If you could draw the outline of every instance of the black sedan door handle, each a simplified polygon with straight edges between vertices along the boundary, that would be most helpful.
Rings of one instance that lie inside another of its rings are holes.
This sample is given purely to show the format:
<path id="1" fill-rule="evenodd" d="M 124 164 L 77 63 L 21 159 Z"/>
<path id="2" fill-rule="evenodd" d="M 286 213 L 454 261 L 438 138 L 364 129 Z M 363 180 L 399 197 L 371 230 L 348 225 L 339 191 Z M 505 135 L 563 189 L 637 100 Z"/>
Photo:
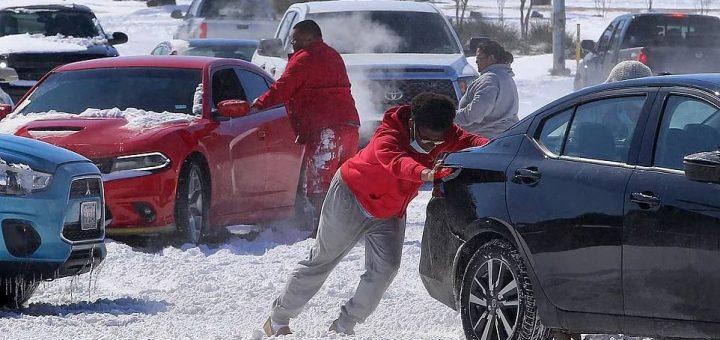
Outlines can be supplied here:
<path id="1" fill-rule="evenodd" d="M 541 178 L 541 174 L 536 167 L 530 167 L 528 168 L 521 168 L 516 170 L 513 178 L 514 182 L 521 184 L 530 185 L 535 185 Z"/>
<path id="2" fill-rule="evenodd" d="M 635 193 L 631 193 L 631 202 L 639 204 L 642 208 L 646 209 L 651 207 L 655 207 L 659 206 L 661 202 L 660 198 L 656 196 L 651 192 L 637 192 Z"/>

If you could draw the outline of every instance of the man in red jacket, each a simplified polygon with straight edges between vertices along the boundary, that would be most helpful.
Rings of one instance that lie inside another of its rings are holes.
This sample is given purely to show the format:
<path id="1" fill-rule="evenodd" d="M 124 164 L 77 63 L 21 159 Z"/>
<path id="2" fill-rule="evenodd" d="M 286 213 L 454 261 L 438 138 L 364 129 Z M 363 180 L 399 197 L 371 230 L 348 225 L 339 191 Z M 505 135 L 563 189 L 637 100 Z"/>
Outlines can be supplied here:
<path id="1" fill-rule="evenodd" d="M 424 182 L 432 182 L 435 176 L 434 166 L 440 154 L 486 144 L 487 139 L 464 131 L 454 124 L 455 106 L 447 96 L 429 93 L 424 93 L 415 97 L 410 106 L 393 107 L 386 112 L 382 123 L 366 148 L 344 163 L 333 179 L 322 209 L 317 237 L 308 259 L 300 262 L 291 275 L 286 286 L 274 303 L 271 315 L 263 326 L 266 335 L 290 334 L 289 320 L 299 315 L 303 307 L 318 291 L 332 270 L 361 238 L 365 239 L 366 268 L 355 294 L 341 309 L 340 316 L 330 325 L 330 330 L 338 333 L 353 334 L 356 323 L 361 323 L 374 311 L 399 268 L 404 238 L 406 208 Z"/>
<path id="2" fill-rule="evenodd" d="M 314 237 L 322 204 L 333 176 L 341 164 L 357 152 L 359 136 L 359 118 L 350 89 L 350 84 L 344 62 L 338 52 L 323 42 L 320 27 L 313 20 L 303 20 L 294 26 L 291 41 L 294 51 L 281 78 L 276 81 L 267 92 L 258 98 L 252 106 L 257 109 L 263 109 L 285 103 L 297 137 L 296 142 L 306 145 L 304 163 L 305 183 L 305 193 L 315 211 L 315 220 L 312 224 Z"/>

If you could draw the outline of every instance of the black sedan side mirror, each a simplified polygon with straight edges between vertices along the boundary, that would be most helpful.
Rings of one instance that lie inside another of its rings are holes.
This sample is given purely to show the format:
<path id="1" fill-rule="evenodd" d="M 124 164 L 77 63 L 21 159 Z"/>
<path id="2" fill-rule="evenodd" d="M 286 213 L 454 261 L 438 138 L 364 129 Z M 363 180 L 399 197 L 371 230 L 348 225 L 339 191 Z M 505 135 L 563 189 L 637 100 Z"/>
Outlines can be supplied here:
<path id="1" fill-rule="evenodd" d="M 720 151 L 712 151 L 708 152 L 702 152 L 689 155 L 683 158 L 685 176 L 691 180 L 701 182 L 720 183 Z"/>
<path id="2" fill-rule="evenodd" d="M 279 39 L 261 39 L 257 49 L 257 53 L 262 56 L 273 57 L 283 57 L 284 52 L 282 41 Z"/>
<path id="3" fill-rule="evenodd" d="M 592 40 L 582 40 L 581 43 L 581 48 L 584 50 L 593 52 L 595 48 L 595 42 Z"/>
<path id="4" fill-rule="evenodd" d="M 128 42 L 128 37 L 125 33 L 119 32 L 115 32 L 112 34 L 112 38 L 107 41 L 112 45 L 124 44 L 124 43 Z"/>
<path id="5" fill-rule="evenodd" d="M 181 10 L 176 9 L 171 12 L 171 17 L 177 19 L 182 19 L 184 16 Z"/>

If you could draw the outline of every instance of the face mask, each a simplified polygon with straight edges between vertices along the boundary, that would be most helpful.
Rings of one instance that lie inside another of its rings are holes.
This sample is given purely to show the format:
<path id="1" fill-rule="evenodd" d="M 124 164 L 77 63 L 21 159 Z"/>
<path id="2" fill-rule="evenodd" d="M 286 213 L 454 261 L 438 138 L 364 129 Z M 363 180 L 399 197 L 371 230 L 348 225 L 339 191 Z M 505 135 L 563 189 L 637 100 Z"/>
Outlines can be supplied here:
<path id="1" fill-rule="evenodd" d="M 416 152 L 423 154 L 428 154 L 429 152 L 422 148 L 417 141 L 418 140 L 413 139 L 410 145 Z"/>
<path id="2" fill-rule="evenodd" d="M 410 146 L 417 152 L 423 154 L 428 154 L 430 151 L 425 150 L 422 146 L 418 143 L 416 135 L 416 127 L 414 123 L 413 124 L 412 132 L 413 136 L 412 143 L 411 141 Z"/>

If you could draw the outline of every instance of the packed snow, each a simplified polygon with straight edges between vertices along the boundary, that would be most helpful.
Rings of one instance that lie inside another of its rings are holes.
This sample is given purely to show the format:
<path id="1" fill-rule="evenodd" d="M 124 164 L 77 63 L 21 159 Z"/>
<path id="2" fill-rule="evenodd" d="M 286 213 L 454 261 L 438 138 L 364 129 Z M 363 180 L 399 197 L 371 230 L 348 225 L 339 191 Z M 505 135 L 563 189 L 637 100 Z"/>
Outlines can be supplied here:
<path id="1" fill-rule="evenodd" d="M 132 108 L 121 110 L 117 108 L 111 109 L 88 109 L 79 114 L 75 114 L 53 111 L 21 114 L 15 113 L 9 115 L 4 119 L 0 121 L 0 133 L 13 134 L 25 125 L 33 121 L 40 120 L 62 119 L 85 118 L 109 118 L 124 119 L 128 122 L 122 127 L 133 130 L 142 130 L 152 128 L 162 124 L 181 123 L 190 122 L 198 117 L 196 116 L 171 112 L 155 112 Z"/>
<path id="2" fill-rule="evenodd" d="M 41 34 L 29 34 L 24 34 L 8 35 L 0 37 L 0 54 L 27 52 L 41 53 L 62 52 L 72 52 L 85 51 L 89 47 L 108 42 L 105 38 L 98 37 L 90 38 L 79 38 L 63 36 L 59 34 L 54 36 L 48 36 Z"/>
<path id="3" fill-rule="evenodd" d="M 218 245 L 139 248 L 108 240 L 108 257 L 94 274 L 62 279 L 42 284 L 25 310 L 0 310 L 0 339 L 247 339 L 267 318 L 271 302 L 281 290 L 296 263 L 307 256 L 313 240 L 304 240 L 304 232 L 296 231 L 293 225 L 286 223 L 265 231 L 251 241 L 233 235 L 228 242 Z M 403 262 L 398 274 L 375 313 L 363 324 L 356 326 L 357 336 L 346 339 L 464 339 L 459 315 L 429 296 L 421 283 L 418 272 L 425 208 L 431 194 L 425 188 L 409 206 Z M 82 3 L 93 9 L 107 33 L 118 31 L 129 34 L 129 43 L 116 46 L 122 55 L 148 54 L 160 42 L 170 40 L 181 20 L 169 18 L 173 9 L 187 10 L 190 0 L 178 0 L 178 5 L 149 8 L 139 1 L 83 0 L 2 0 L 1 6 L 26 5 L 30 3 Z M 290 325 L 295 333 L 288 339 L 338 339 L 325 331 L 338 314 L 340 306 L 352 296 L 364 267 L 363 247 L 361 243 L 341 262 L 303 313 Z M 572 77 L 550 77 L 551 55 L 537 56 L 518 56 L 513 64 L 520 95 L 520 115 L 524 116 L 545 104 L 572 91 Z M 613 17 L 630 9 L 641 10 L 646 2 L 637 0 L 613 0 L 605 16 L 598 15 L 592 0 L 566 0 L 569 32 L 575 32 L 575 23 L 582 23 L 582 38 L 596 40 Z M 654 0 L 654 8 L 693 10 L 696 0 Z M 469 0 L 470 8 L 491 16 L 497 12 L 497 0 Z M 24 123 L 21 118 L 0 121 L 0 132 L 12 131 Z M 454 13 L 451 1 L 437 1 L 438 5 L 451 17 Z M 504 12 L 508 18 L 520 16 L 517 6 L 508 6 Z M 234 229 L 237 234 L 252 232 L 255 228 L 245 226 Z M 535 8 L 549 19 L 550 7 L 543 6 Z M 125 112 L 123 119 L 135 117 L 142 121 L 148 114 L 129 115 Z M 188 121 L 192 116 L 173 116 L 172 120 Z M 574 71 L 574 62 L 568 61 L 566 66 Z M 109 110 L 106 115 L 118 112 Z"/>

